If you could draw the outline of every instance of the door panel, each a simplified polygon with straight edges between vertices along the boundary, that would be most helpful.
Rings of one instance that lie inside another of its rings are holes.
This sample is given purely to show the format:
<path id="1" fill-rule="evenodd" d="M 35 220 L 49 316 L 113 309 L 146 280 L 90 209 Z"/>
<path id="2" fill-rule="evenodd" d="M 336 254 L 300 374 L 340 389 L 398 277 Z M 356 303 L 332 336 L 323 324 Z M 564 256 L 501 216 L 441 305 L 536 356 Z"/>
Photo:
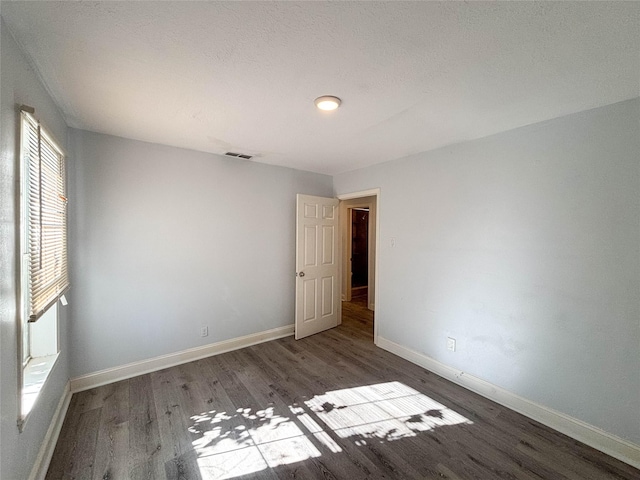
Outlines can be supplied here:
<path id="1" fill-rule="evenodd" d="M 297 195 L 296 259 L 296 301 L 295 330 L 296 340 L 336 326 L 339 322 L 339 267 L 337 249 L 338 243 L 338 199 L 302 195 Z"/>
<path id="2" fill-rule="evenodd" d="M 325 317 L 333 314 L 334 308 L 333 309 L 334 303 L 334 277 L 324 277 L 322 280 L 322 308 L 321 315 Z"/>
<path id="3" fill-rule="evenodd" d="M 322 228 L 322 235 L 323 233 L 322 244 L 323 248 L 322 263 L 324 265 L 332 265 L 335 263 L 335 259 L 334 250 L 336 245 L 335 238 L 335 229 L 333 226 L 323 225 Z"/>
<path id="4" fill-rule="evenodd" d="M 317 266 L 317 244 L 316 240 L 317 236 L 317 226 L 308 226 L 304 225 L 304 267 L 313 267 Z"/>
<path id="5" fill-rule="evenodd" d="M 303 287 L 303 299 L 304 303 L 303 310 L 303 321 L 306 322 L 315 320 L 317 316 L 316 313 L 316 301 L 317 279 L 304 279 L 302 289 Z"/>

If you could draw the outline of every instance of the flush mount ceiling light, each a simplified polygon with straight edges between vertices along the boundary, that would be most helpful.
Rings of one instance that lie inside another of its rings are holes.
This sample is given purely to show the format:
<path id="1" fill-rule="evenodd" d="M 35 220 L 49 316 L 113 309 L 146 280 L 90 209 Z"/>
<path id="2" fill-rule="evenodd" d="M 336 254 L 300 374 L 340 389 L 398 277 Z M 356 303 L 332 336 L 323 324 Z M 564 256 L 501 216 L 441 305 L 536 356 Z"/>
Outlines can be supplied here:
<path id="1" fill-rule="evenodd" d="M 340 106 L 341 102 L 340 98 L 333 96 L 322 96 L 315 99 L 315 104 L 318 109 L 326 111 L 329 111 L 337 109 Z"/>

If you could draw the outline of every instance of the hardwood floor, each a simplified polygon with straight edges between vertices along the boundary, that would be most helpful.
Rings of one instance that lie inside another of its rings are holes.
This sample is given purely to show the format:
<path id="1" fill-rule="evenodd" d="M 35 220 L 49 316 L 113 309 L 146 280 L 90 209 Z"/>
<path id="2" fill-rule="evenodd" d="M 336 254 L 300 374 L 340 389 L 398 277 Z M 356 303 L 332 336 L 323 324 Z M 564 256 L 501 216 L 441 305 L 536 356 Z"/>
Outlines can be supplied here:
<path id="1" fill-rule="evenodd" d="M 362 301 L 344 304 L 342 326 L 297 342 L 291 337 L 216 356 L 83 392 L 74 394 L 46 479 L 215 479 L 230 478 L 281 479 L 285 478 L 342 479 L 640 479 L 639 471 L 540 424 L 466 390 L 372 345 L 374 320 Z"/>

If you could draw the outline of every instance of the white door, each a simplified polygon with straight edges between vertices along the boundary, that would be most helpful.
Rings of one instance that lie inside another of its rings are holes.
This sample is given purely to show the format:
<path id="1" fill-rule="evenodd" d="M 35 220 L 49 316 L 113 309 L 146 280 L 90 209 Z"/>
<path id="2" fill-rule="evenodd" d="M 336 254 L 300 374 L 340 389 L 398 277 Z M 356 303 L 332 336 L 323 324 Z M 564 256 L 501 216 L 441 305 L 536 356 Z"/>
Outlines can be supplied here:
<path id="1" fill-rule="evenodd" d="M 296 281 L 295 338 L 299 339 L 337 326 L 340 318 L 340 300 L 338 240 L 338 199 L 319 197 L 297 194 L 296 250 Z"/>

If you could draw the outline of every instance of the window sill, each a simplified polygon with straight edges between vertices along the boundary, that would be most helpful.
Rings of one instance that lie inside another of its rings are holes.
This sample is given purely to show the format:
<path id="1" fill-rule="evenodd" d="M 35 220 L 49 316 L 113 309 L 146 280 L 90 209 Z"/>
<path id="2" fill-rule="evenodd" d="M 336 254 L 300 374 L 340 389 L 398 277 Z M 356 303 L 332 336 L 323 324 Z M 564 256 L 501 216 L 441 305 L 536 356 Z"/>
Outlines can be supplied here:
<path id="1" fill-rule="evenodd" d="M 21 416 L 18 424 L 21 431 L 27 419 L 27 418 L 35 403 L 58 358 L 59 353 L 52 355 L 31 358 L 28 362 L 23 371 L 23 380 L 21 404 Z"/>

